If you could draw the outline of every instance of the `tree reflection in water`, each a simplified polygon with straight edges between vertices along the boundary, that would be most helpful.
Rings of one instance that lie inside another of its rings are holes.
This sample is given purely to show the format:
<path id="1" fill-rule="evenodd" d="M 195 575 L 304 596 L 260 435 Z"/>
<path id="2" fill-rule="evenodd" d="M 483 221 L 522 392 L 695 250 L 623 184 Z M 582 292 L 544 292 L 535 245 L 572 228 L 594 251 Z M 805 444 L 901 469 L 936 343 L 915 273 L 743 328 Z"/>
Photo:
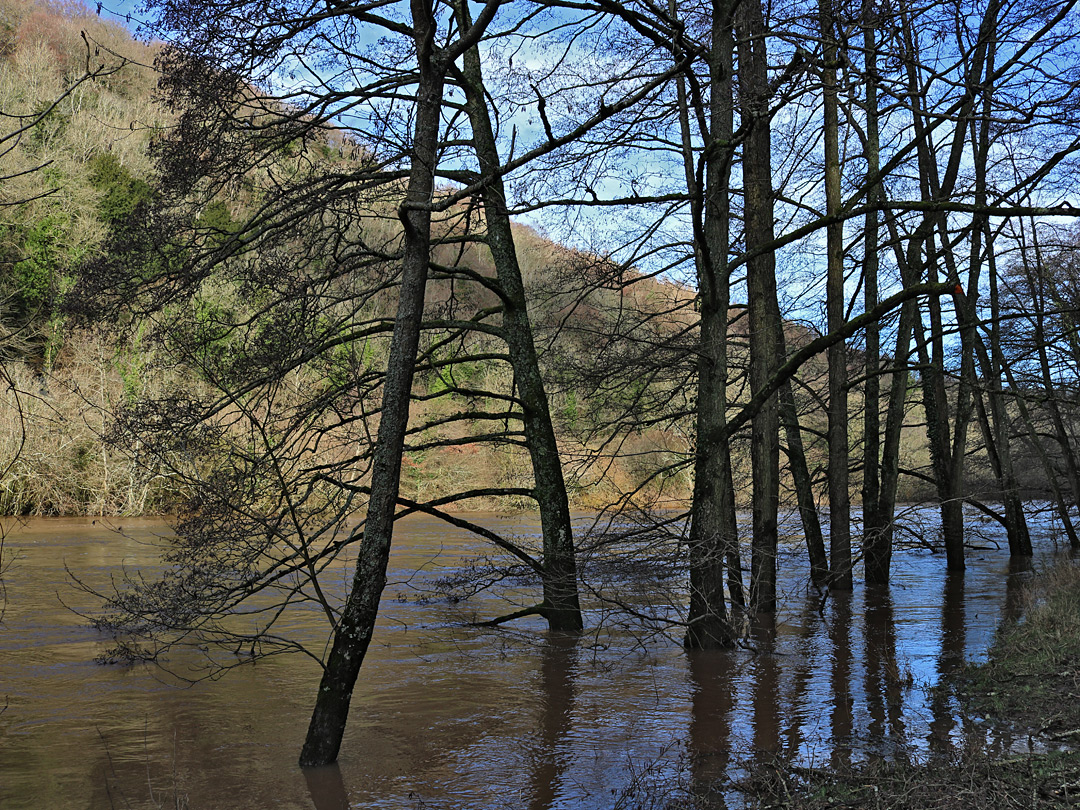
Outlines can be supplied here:
<path id="1" fill-rule="evenodd" d="M 387 622 L 356 703 L 367 722 L 355 727 L 339 769 L 301 773 L 293 759 L 314 671 L 293 658 L 238 668 L 226 679 L 173 690 L 155 670 L 100 667 L 88 663 L 104 643 L 55 604 L 64 562 L 105 580 L 126 565 L 146 565 L 162 526 L 151 521 L 125 523 L 130 539 L 85 520 L 29 523 L 6 540 L 21 562 L 0 641 L 0 682 L 11 697 L 0 754 L 0 806 L 8 807 L 136 805 L 152 785 L 155 796 L 184 793 L 192 806 L 229 806 L 241 794 L 251 806 L 303 806 L 335 810 L 351 805 L 392 809 L 416 805 L 483 808 L 505 803 L 542 810 L 565 806 L 609 810 L 635 774 L 648 767 L 650 785 L 686 788 L 742 805 L 733 785 L 755 759 L 767 763 L 779 755 L 798 765 L 821 766 L 878 757 L 897 760 L 949 755 L 957 744 L 1027 745 L 1027 736 L 1007 739 L 1008 730 L 958 717 L 959 704 L 946 691 L 926 688 L 985 651 L 999 622 L 1017 619 L 1029 563 L 992 554 L 971 555 L 964 579 L 943 576 L 939 555 L 900 552 L 891 591 L 858 586 L 853 596 L 803 596 L 806 581 L 784 580 L 785 600 L 775 620 L 752 623 L 747 649 L 691 653 L 676 645 L 643 644 L 632 629 L 612 628 L 579 639 L 522 628 L 500 634 L 463 627 L 458 610 L 429 599 L 393 601 L 385 606 Z M 456 568 L 477 546 L 465 538 L 450 546 L 443 524 L 419 519 L 404 522 L 392 578 L 422 586 Z M 492 615 L 497 606 L 478 597 L 471 609 Z"/>
<path id="2" fill-rule="evenodd" d="M 939 678 L 943 679 L 957 672 L 964 665 L 966 640 L 965 611 L 965 580 L 962 573 L 949 573 L 945 576 L 942 607 L 941 644 L 937 667 Z M 953 732 L 956 726 L 956 719 L 950 695 L 945 689 L 932 690 L 930 704 L 932 715 L 928 739 L 929 748 L 932 754 L 947 756 L 954 751 Z"/>
<path id="3" fill-rule="evenodd" d="M 326 766 L 303 768 L 304 776 L 310 796 L 316 810 L 349 810 L 350 804 L 339 766 L 336 762 Z"/>
<path id="4" fill-rule="evenodd" d="M 687 650 L 691 693 L 691 712 L 689 726 L 689 743 L 692 792 L 696 795 L 702 795 L 723 806 L 723 789 L 732 759 L 732 717 L 735 704 L 735 676 L 738 671 L 737 652 L 725 650 Z"/>
<path id="5" fill-rule="evenodd" d="M 831 595 L 827 634 L 831 648 L 830 690 L 833 704 L 831 715 L 831 762 L 834 767 L 850 765 L 853 742 L 852 651 L 852 593 L 836 592 Z"/>
<path id="6" fill-rule="evenodd" d="M 909 759 L 903 716 L 903 693 L 905 675 L 901 673 L 896 650 L 897 641 L 892 597 L 888 588 L 880 586 L 867 586 L 864 598 L 864 624 L 865 672 L 864 687 L 870 720 L 867 730 L 869 752 L 890 760 L 905 761 Z"/>
<path id="7" fill-rule="evenodd" d="M 752 659 L 750 670 L 753 680 L 752 694 L 753 708 L 753 748 L 755 757 L 765 760 L 780 753 L 781 708 L 780 703 L 780 671 L 776 655 L 776 637 L 777 631 L 775 614 L 760 614 L 751 623 L 751 640 L 758 653 Z"/>
<path id="8" fill-rule="evenodd" d="M 574 675 L 577 662 L 577 646 L 580 634 L 569 632 L 550 632 L 544 644 L 540 668 L 541 700 L 536 749 L 532 758 L 529 779 L 529 810 L 548 810 L 555 805 L 569 753 L 563 746 L 570 731 L 576 693 Z"/>

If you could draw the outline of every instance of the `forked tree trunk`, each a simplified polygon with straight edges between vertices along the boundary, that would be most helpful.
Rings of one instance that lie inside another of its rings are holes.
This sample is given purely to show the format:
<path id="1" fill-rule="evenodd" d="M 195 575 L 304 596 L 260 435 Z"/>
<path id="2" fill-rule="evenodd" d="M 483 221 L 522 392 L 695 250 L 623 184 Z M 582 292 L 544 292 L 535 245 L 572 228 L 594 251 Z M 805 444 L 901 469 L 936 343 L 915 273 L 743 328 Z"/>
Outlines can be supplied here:
<path id="1" fill-rule="evenodd" d="M 1011 422 L 1006 409 L 1001 384 L 1004 362 L 1001 350 L 1001 324 L 993 230 L 986 215 L 980 214 L 975 218 L 986 246 L 985 253 L 990 295 L 991 319 L 988 332 L 990 348 L 988 353 L 981 333 L 973 327 L 970 331 L 973 347 L 987 391 L 989 410 L 984 407 L 980 394 L 976 393 L 976 404 L 990 463 L 998 482 L 1004 510 L 1005 524 L 1011 557 L 1031 557 L 1033 553 L 1030 534 L 1015 476 L 1010 445 Z M 996 53 L 996 32 L 991 28 L 991 41 L 988 45 L 985 73 L 986 80 L 981 89 L 983 96 L 983 114 L 980 121 L 971 123 L 971 140 L 975 156 L 976 206 L 985 209 L 988 199 L 986 167 L 989 158 L 994 66 Z M 978 291 L 977 283 L 969 282 L 969 292 L 974 297 Z M 973 320 L 978 316 L 973 305 L 968 317 Z"/>
<path id="2" fill-rule="evenodd" d="M 945 382 L 945 349 L 941 308 L 937 297 L 929 298 L 930 334 L 928 339 L 920 319 L 914 322 L 914 333 L 920 360 L 924 367 L 923 389 L 932 466 L 941 504 L 942 527 L 948 571 L 961 571 L 965 569 L 963 501 L 967 435 L 973 411 L 972 389 L 975 381 L 973 325 L 969 304 L 961 293 L 956 299 L 956 308 L 961 330 L 961 369 L 952 424 Z M 913 60 L 907 60 L 907 72 L 924 199 L 945 201 L 952 196 L 962 167 L 967 132 L 965 123 L 975 111 L 975 93 L 966 94 L 955 116 L 957 123 L 946 153 L 945 144 L 933 144 L 930 137 L 929 114 L 921 107 L 925 99 Z M 916 232 L 925 232 L 925 266 L 928 282 L 937 282 L 937 264 L 942 261 L 949 270 L 949 281 L 959 282 L 950 246 L 947 217 L 943 208 L 927 214 Z M 975 48 L 967 62 L 966 87 L 980 87 L 999 8 L 998 0 L 991 0 L 984 11 Z M 914 57 L 919 49 L 906 7 L 901 5 L 902 34 L 908 55 Z M 969 293 L 977 294 L 978 262 L 969 265 Z M 944 171 L 939 178 L 938 162 L 939 152 L 948 155 Z M 979 231 L 973 231 L 973 257 L 977 258 Z M 935 247 L 935 232 L 940 248 Z"/>

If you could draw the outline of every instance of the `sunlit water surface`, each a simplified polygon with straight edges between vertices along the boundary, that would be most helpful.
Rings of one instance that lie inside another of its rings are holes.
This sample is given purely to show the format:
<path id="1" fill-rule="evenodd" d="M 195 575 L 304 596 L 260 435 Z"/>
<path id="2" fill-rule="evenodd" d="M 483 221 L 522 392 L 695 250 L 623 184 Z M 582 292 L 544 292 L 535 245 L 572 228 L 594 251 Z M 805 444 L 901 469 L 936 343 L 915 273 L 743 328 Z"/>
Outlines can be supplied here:
<path id="1" fill-rule="evenodd" d="M 361 673 L 338 768 L 304 772 L 296 766 L 318 678 L 317 665 L 302 656 L 276 657 L 234 669 L 226 677 L 185 687 L 155 668 L 103 666 L 93 660 L 108 644 L 72 610 L 92 610 L 93 600 L 73 588 L 67 569 L 98 588 L 127 569 L 154 565 L 162 522 L 123 519 L 118 525 L 67 518 L 6 524 L 7 604 L 0 635 L 0 754 L 0 808 L 20 808 L 348 808 L 630 808 L 689 787 L 702 788 L 756 760 L 779 753 L 816 766 L 871 756 L 898 758 L 946 753 L 981 727 L 980 718 L 959 718 L 953 701 L 928 689 L 946 672 L 983 655 L 1001 619 L 1016 611 L 1020 573 L 1011 572 L 1004 540 L 987 527 L 964 578 L 945 578 L 943 558 L 925 551 L 900 551 L 894 558 L 894 585 L 887 594 L 857 587 L 853 597 L 826 602 L 806 596 L 802 556 L 782 561 L 785 601 L 774 626 L 753 627 L 745 650 L 689 655 L 673 640 L 605 627 L 576 638 L 548 638 L 539 619 L 525 619 L 502 631 L 465 627 L 461 605 L 415 597 L 482 547 L 478 541 L 431 518 L 413 518 L 399 524 L 379 629 Z M 482 523 L 536 533 L 534 520 L 485 515 Z M 506 603 L 470 600 L 465 609 L 488 618 L 506 611 Z M 1043 554 L 1054 550 L 1051 527 L 1034 528 Z M 180 669 L 199 660 L 195 654 L 171 660 Z M 314 612 L 309 620 L 312 634 L 322 625 Z"/>

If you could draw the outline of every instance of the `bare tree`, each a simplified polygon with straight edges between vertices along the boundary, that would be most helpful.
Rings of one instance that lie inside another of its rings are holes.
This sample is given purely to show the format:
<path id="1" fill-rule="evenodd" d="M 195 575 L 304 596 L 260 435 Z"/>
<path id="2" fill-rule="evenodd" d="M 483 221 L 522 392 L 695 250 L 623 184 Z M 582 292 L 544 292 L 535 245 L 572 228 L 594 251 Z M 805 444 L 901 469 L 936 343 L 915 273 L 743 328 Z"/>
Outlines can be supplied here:
<path id="1" fill-rule="evenodd" d="M 396 518 L 420 510 L 489 539 L 543 585 L 543 602 L 502 619 L 540 612 L 554 630 L 580 629 L 573 537 L 546 396 L 540 379 L 501 177 L 573 141 L 667 81 L 655 76 L 560 136 L 546 137 L 524 156 L 502 163 L 486 114 L 485 89 L 476 50 L 501 5 L 487 4 L 473 23 L 461 7 L 416 0 L 408 24 L 379 12 L 379 5 L 335 7 L 330 12 L 182 2 L 162 4 L 163 20 L 180 38 L 161 58 L 164 98 L 180 114 L 176 130 L 155 143 L 161 188 L 115 232 L 107 252 L 88 266 L 68 308 L 85 317 L 131 319 L 202 384 L 119 412 L 113 438 L 189 483 L 196 494 L 181 515 L 170 573 L 155 582 L 133 579 L 109 598 L 110 613 L 97 620 L 121 639 L 116 654 L 155 657 L 171 645 L 196 638 L 256 654 L 302 650 L 323 664 L 323 678 L 301 760 L 307 766 L 336 758 L 354 684 L 373 631 Z M 433 501 L 403 496 L 399 487 L 404 453 L 482 441 L 515 445 L 532 453 L 533 487 L 473 487 Z M 504 494 L 539 501 L 545 534 L 540 554 L 442 509 L 449 503 Z M 325 614 L 333 635 L 327 651 L 277 630 L 284 616 L 310 602 Z M 454 379 L 453 365 L 510 363 L 515 381 L 508 391 L 468 386 Z M 410 419 L 410 402 L 443 396 L 468 403 L 457 413 Z M 332 586 L 331 564 L 352 549 L 358 554 L 350 587 L 344 595 Z M 317 46 L 342 73 L 332 82 L 305 67 L 308 49 Z M 479 241 L 491 251 L 496 278 L 470 257 Z M 240 633 L 231 617 L 252 610 L 263 619 Z M 416 376 L 439 378 L 440 390 L 422 394 Z M 453 92 L 465 89 L 469 138 Z M 365 44 L 370 25 L 383 28 L 385 41 Z M 473 432 L 436 436 L 437 431 L 469 425 Z M 289 70 L 298 84 L 282 88 L 278 81 Z M 367 516 L 358 528 L 348 522 L 359 509 Z M 234 13 L 251 23 L 238 34 Z M 465 186 L 439 186 L 440 176 Z M 476 160 L 479 173 L 461 168 Z"/>
<path id="2" fill-rule="evenodd" d="M 546 392 L 539 367 L 528 310 L 524 285 L 516 251 L 501 173 L 501 162 L 488 110 L 479 47 L 475 45 L 464 52 L 464 66 L 460 76 L 472 130 L 472 139 L 478 160 L 487 232 L 484 242 L 491 252 L 498 279 L 498 292 L 503 305 L 502 333 L 506 341 L 521 402 L 526 444 L 531 458 L 544 539 L 545 592 L 542 610 L 553 630 L 580 630 L 582 622 L 577 589 L 576 561 L 568 500 Z M 467 4 L 462 2 L 456 8 L 463 31 L 472 26 Z"/>
<path id="3" fill-rule="evenodd" d="M 829 332 L 840 329 L 845 319 L 846 299 L 844 286 L 843 222 L 837 218 L 841 204 L 841 177 L 839 145 L 839 116 L 836 75 L 839 51 L 836 36 L 837 25 L 830 0 L 819 0 L 819 22 L 822 40 L 822 80 L 824 173 L 827 225 L 827 319 Z M 835 590 L 852 590 L 849 490 L 848 401 L 847 397 L 848 369 L 846 347 L 842 341 L 830 347 L 828 358 L 828 412 L 830 535 L 830 587 Z"/>
<path id="4" fill-rule="evenodd" d="M 750 381 L 752 394 L 757 396 L 775 375 L 780 351 L 777 342 L 780 315 L 777 300 L 774 243 L 770 92 L 767 73 L 767 39 L 761 3 L 740 3 L 736 13 L 736 30 L 738 41 L 740 112 L 747 132 L 743 146 L 742 169 L 744 188 L 744 229 L 746 245 L 750 341 Z M 754 612 L 772 612 L 776 605 L 776 560 L 778 537 L 779 483 L 779 423 L 777 402 L 771 397 L 765 400 L 753 420 L 752 454 L 753 458 L 753 530 L 749 606 Z"/>

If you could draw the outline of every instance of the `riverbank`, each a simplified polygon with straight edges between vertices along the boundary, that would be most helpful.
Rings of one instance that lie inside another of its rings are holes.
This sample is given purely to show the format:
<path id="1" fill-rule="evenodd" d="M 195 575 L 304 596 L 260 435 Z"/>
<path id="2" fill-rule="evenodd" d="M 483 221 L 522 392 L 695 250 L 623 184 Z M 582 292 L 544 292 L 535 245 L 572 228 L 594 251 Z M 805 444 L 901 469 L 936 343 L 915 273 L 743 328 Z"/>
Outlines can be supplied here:
<path id="1" fill-rule="evenodd" d="M 936 688 L 936 700 L 957 699 L 964 733 L 959 747 L 937 751 L 911 761 L 871 761 L 845 767 L 806 768 L 780 762 L 757 767 L 738 787 L 750 807 L 813 810 L 847 807 L 887 810 L 1054 808 L 1080 806 L 1080 728 L 1080 569 L 1075 562 L 1065 561 L 1032 577 L 1023 590 L 1018 618 L 1006 618 L 984 663 L 962 667 L 948 682 Z M 1060 745 L 1074 750 L 1053 750 Z"/>

